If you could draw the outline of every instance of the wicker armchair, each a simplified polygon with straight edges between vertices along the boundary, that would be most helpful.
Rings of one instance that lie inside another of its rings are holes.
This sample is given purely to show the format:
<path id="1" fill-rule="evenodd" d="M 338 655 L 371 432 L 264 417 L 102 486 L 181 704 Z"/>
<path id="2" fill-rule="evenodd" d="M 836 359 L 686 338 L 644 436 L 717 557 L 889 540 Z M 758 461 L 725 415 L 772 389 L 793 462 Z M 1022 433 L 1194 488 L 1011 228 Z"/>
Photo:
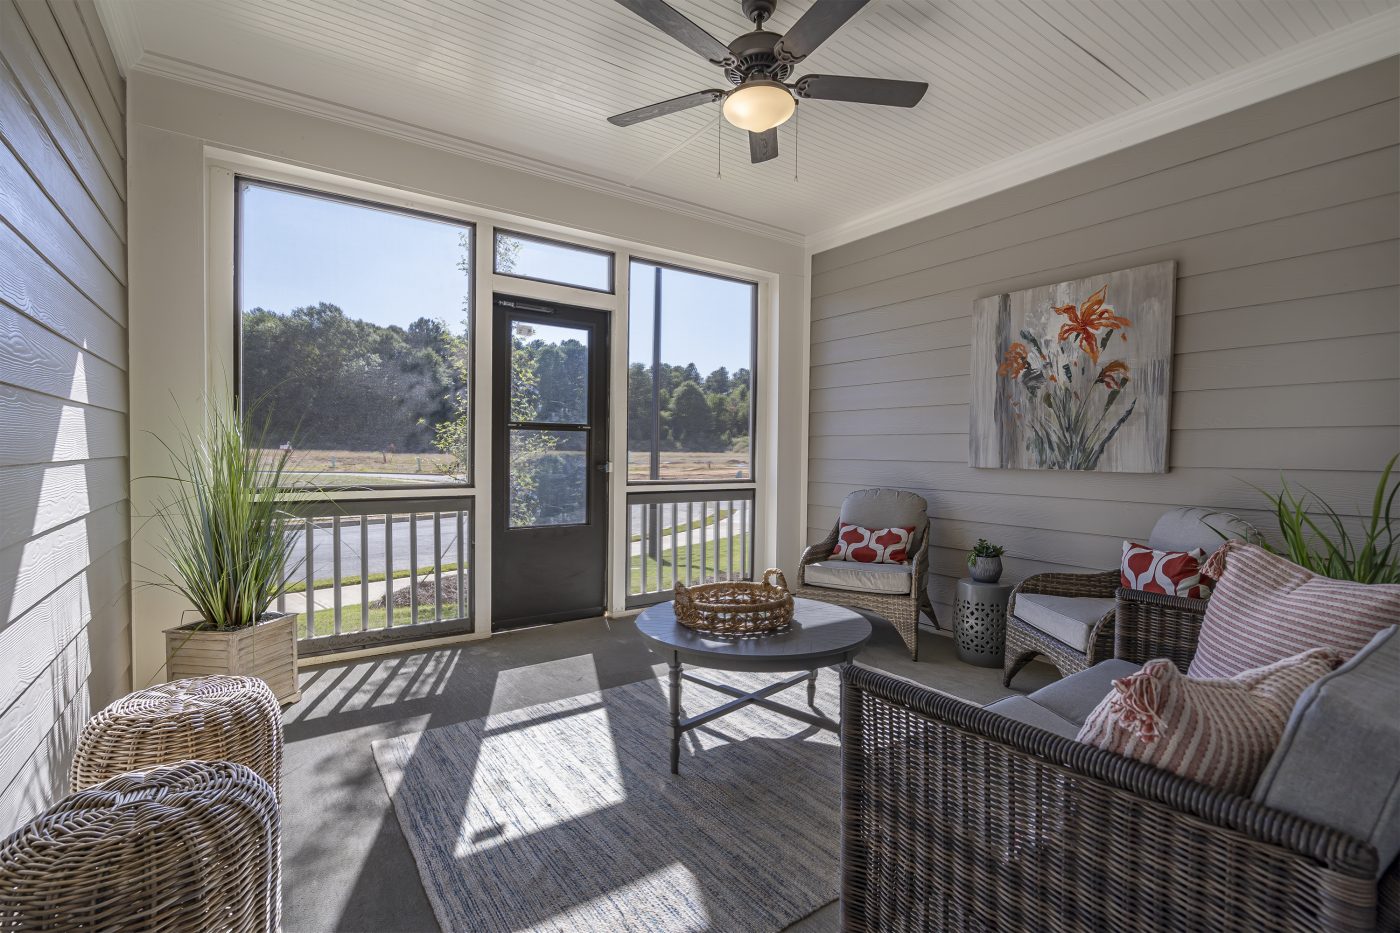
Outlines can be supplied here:
<path id="1" fill-rule="evenodd" d="M 880 672 L 847 664 L 842 673 L 842 912 L 845 931 L 1157 931 L 1162 930 L 1289 931 L 1400 929 L 1400 861 L 1380 873 L 1376 848 L 1342 832 L 1029 725 Z M 1173 644 L 1150 645 L 1147 632 L 1120 630 L 1119 639 L 1156 658 L 1175 651 Z M 1131 611 L 1119 623 L 1132 628 Z"/>
<path id="2" fill-rule="evenodd" d="M 1025 594 L 1113 601 L 1122 577 L 1118 570 L 1090 574 L 1056 573 L 1038 574 L 1028 578 L 1014 588 L 1008 602 L 1006 642 L 1004 657 L 1003 684 L 1009 687 L 1013 677 L 1037 656 L 1044 656 L 1064 676 L 1080 671 L 1113 656 L 1115 607 L 1104 606 L 1105 610 L 1089 628 L 1083 649 L 1061 640 L 1017 616 L 1017 598 Z"/>
<path id="3" fill-rule="evenodd" d="M 881 616 L 894 625 L 915 661 L 918 657 L 918 624 L 921 610 L 938 626 L 938 621 L 927 591 L 929 535 L 926 500 L 914 493 L 891 489 L 872 489 L 853 492 L 843 502 L 838 523 L 824 539 L 808 547 L 802 556 L 797 575 L 797 585 L 793 592 L 795 596 L 866 610 Z M 841 520 L 867 528 L 914 527 L 909 586 L 905 592 L 893 593 L 875 592 L 815 585 L 808 581 L 808 567 L 830 559 L 837 542 Z"/>
<path id="4" fill-rule="evenodd" d="M 1125 611 L 1141 615 L 1143 622 L 1164 626 L 1163 633 L 1176 623 L 1177 616 L 1187 620 L 1194 618 L 1197 632 L 1206 601 L 1169 597 L 1137 598 L 1151 595 L 1119 588 L 1119 570 L 1088 574 L 1050 573 L 1030 576 L 1013 590 L 1008 607 L 1003 683 L 1009 687 L 1013 676 L 1038 655 L 1046 657 L 1064 677 L 1116 656 L 1143 661 L 1151 659 L 1115 653 L 1115 624 L 1124 611 L 1122 593 L 1132 594 Z M 1229 513 L 1197 508 L 1179 508 L 1168 512 L 1156 523 L 1147 543 L 1160 550 L 1184 551 L 1199 548 L 1211 554 L 1226 537 L 1259 540 L 1259 533 L 1250 524 Z M 1032 594 L 1090 600 L 1082 605 L 1091 610 L 1084 621 L 1084 636 L 1081 642 L 1076 631 L 1073 644 L 1023 617 L 1017 611 L 1018 596 Z"/>

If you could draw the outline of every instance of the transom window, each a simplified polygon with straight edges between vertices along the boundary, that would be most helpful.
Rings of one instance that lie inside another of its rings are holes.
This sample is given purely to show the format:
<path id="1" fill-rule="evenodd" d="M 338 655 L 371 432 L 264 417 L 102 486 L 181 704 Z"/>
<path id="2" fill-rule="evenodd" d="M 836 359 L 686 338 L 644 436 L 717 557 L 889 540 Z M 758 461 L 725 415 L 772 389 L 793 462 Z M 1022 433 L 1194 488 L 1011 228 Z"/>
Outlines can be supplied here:
<path id="1" fill-rule="evenodd" d="M 758 287 L 754 283 L 633 259 L 629 278 L 628 482 L 698 482 L 749 481 L 752 477 L 754 363 Z"/>
<path id="2" fill-rule="evenodd" d="M 564 285 L 588 290 L 614 293 L 614 255 L 609 252 L 549 239 L 502 230 L 495 233 L 493 268 L 496 274 Z"/>
<path id="3" fill-rule="evenodd" d="M 440 217 L 240 178 L 237 184 L 237 302 L 240 334 L 238 374 L 244 408 L 265 431 L 261 443 L 271 448 L 292 448 L 290 466 L 300 482 L 326 486 L 389 487 L 471 481 L 471 357 L 472 225 Z"/>

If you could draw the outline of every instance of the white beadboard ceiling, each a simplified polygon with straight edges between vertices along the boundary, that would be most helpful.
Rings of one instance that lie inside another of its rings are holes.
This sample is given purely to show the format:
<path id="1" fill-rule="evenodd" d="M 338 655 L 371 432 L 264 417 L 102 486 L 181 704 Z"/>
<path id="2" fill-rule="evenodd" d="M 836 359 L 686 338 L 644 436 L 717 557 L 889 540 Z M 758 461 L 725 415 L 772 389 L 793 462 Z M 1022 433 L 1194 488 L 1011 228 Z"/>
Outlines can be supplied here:
<path id="1" fill-rule="evenodd" d="M 103 20 L 132 67 L 338 108 L 447 136 L 546 166 L 772 228 L 812 243 L 862 218 L 897 215 L 901 205 L 1042 149 L 1102 123 L 1105 151 L 1115 146 L 1112 126 L 1143 112 L 1326 42 L 1328 35 L 1397 32 L 1397 0 L 874 0 L 796 71 L 926 80 L 931 89 L 915 110 L 819 101 L 803 102 L 799 118 L 780 128 L 780 159 L 751 166 L 743 133 L 718 120 L 717 104 L 621 129 L 605 122 L 608 115 L 704 88 L 727 86 L 720 71 L 611 0 L 103 0 Z M 735 0 L 675 0 L 673 5 L 724 42 L 751 28 Z M 768 28 L 784 32 L 812 0 L 781 0 Z"/>

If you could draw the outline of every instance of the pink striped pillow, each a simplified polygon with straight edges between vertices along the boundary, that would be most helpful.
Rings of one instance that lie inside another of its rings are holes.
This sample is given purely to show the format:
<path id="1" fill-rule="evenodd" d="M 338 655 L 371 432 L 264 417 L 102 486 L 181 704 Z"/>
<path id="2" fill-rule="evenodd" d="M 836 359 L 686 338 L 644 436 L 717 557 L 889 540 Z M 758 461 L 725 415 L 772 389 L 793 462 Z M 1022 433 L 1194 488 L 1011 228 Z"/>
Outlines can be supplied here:
<path id="1" fill-rule="evenodd" d="M 1188 671 L 1192 677 L 1225 678 L 1316 647 L 1336 648 L 1349 658 L 1366 645 L 1378 630 L 1400 623 L 1400 584 L 1364 584 L 1321 577 L 1260 547 L 1233 539 L 1223 544 L 1202 568 L 1202 574 L 1218 581 L 1207 604 L 1196 653 Z"/>
<path id="2" fill-rule="evenodd" d="M 1168 658 L 1150 661 L 1136 674 L 1113 681 L 1113 690 L 1089 715 L 1077 736 L 1078 740 L 1144 762 L 1206 785 L 1237 794 L 1250 794 L 1281 739 L 1293 707 L 1306 688 L 1342 663 L 1341 652 L 1319 647 L 1227 679 L 1195 679 L 1182 674 Z"/>

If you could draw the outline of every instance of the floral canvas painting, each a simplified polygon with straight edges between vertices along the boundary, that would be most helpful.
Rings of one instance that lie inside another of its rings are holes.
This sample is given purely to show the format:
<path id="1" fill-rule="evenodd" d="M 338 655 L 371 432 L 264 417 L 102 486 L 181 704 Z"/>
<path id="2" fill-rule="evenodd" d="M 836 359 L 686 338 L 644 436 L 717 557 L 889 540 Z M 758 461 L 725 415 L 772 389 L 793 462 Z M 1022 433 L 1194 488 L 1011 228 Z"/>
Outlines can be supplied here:
<path id="1" fill-rule="evenodd" d="M 1167 472 L 1175 265 L 1171 261 L 990 297 L 975 302 L 972 373 L 970 463 L 974 467 L 1130 472 Z"/>

